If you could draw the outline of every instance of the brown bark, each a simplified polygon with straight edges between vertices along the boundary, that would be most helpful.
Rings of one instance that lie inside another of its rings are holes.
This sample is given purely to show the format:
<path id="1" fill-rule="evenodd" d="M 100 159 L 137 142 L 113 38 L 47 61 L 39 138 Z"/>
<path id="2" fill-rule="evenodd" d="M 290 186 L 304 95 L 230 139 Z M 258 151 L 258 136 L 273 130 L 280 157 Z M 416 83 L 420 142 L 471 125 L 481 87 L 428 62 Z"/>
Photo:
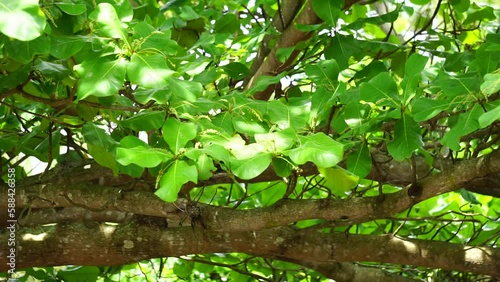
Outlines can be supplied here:
<path id="1" fill-rule="evenodd" d="M 162 228 L 152 225 L 135 223 L 115 226 L 95 223 L 74 223 L 40 228 L 36 230 L 23 228 L 17 233 L 18 239 L 17 268 L 36 266 L 65 265 L 69 264 L 80 265 L 119 265 L 152 258 L 208 253 L 243 252 L 258 256 L 306 263 L 319 266 L 329 263 L 360 261 L 375 261 L 391 263 L 416 265 L 473 272 L 494 276 L 500 276 L 500 249 L 485 247 L 470 247 L 443 242 L 403 239 L 390 235 L 379 236 L 318 233 L 313 230 L 299 230 L 289 227 L 274 228 L 257 231 L 229 232 L 219 232 L 188 227 Z M 0 246 L 0 272 L 8 269 L 7 260 L 8 248 L 6 243 Z M 0 235 L 0 242 L 5 243 L 10 235 L 4 232 Z"/>

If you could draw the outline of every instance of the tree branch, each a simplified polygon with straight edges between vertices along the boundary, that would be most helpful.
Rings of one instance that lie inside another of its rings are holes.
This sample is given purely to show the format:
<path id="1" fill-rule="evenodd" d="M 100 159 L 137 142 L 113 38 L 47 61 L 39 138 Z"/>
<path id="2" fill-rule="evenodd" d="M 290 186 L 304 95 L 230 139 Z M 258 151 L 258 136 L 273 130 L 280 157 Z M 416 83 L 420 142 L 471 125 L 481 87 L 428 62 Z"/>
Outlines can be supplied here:
<path id="1" fill-rule="evenodd" d="M 270 258 L 303 262 L 312 266 L 322 266 L 339 262 L 366 261 L 402 264 L 472 272 L 494 276 L 500 276 L 498 265 L 500 258 L 500 249 L 486 247 L 472 247 L 434 241 L 401 239 L 391 235 L 372 236 L 368 235 L 350 235 L 335 233 L 323 233 L 310 230 L 299 230 L 288 227 L 273 228 L 259 231 L 239 232 L 217 232 L 188 227 L 166 228 L 144 224 L 109 225 L 93 223 L 74 223 L 40 228 L 35 233 L 33 229 L 21 228 L 17 234 L 17 268 L 38 266 L 75 265 L 120 265 L 146 259 L 193 254 L 239 252 Z M 8 232 L 3 232 L 0 236 L 0 271 L 8 270 L 9 238 Z"/>

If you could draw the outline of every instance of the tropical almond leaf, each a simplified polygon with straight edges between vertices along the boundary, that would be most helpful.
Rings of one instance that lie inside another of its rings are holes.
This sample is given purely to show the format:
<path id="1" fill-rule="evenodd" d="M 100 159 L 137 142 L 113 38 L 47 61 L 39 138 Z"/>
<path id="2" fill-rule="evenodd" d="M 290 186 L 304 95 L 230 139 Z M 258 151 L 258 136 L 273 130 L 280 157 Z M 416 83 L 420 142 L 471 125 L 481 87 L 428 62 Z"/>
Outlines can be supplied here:
<path id="1" fill-rule="evenodd" d="M 119 38 L 125 41 L 127 39 L 125 31 L 115 9 L 111 4 L 107 3 L 100 3 L 93 12 L 89 15 L 89 19 L 91 19 L 97 22 L 97 27 L 103 35 L 113 38 Z"/>
<path id="2" fill-rule="evenodd" d="M 150 130 L 159 129 L 163 125 L 165 118 L 165 112 L 161 111 L 153 111 L 149 112 L 145 111 L 138 114 L 136 114 L 129 118 L 120 122 L 121 125 L 136 131 L 146 131 Z"/>
<path id="3" fill-rule="evenodd" d="M 298 136 L 302 144 L 297 148 L 290 150 L 288 155 L 291 159 L 291 160 L 297 164 L 303 164 L 309 161 L 313 162 L 317 167 L 333 167 L 342 160 L 343 154 L 343 145 L 324 134 L 322 132 L 307 136 Z"/>
<path id="4" fill-rule="evenodd" d="M 318 16 L 328 24 L 333 27 L 337 26 L 337 21 L 340 15 L 341 10 L 344 5 L 344 1 L 331 1 L 317 0 L 313 0 L 313 8 Z"/>
<path id="5" fill-rule="evenodd" d="M 106 57 L 102 57 L 95 60 L 84 61 L 82 64 L 75 66 L 75 70 L 81 77 L 78 82 L 77 93 L 77 99 L 82 100 L 89 96 L 106 97 L 116 95 L 123 84 L 125 76 L 126 60 L 123 58 L 119 58 L 115 60 L 110 60 Z"/>
<path id="6" fill-rule="evenodd" d="M 259 153 L 252 157 L 247 159 L 238 160 L 236 159 L 231 162 L 231 169 L 234 174 L 241 179 L 246 180 L 251 179 L 256 177 L 266 170 L 266 169 L 270 164 L 272 160 L 272 153 Z"/>
<path id="7" fill-rule="evenodd" d="M 169 160 L 173 157 L 172 154 L 164 150 L 155 149 L 141 146 L 130 148 L 126 148 L 118 147 L 116 151 L 116 160 L 121 164 L 125 166 L 132 164 L 147 168 L 152 168 L 157 166 L 161 163 Z"/>
<path id="8" fill-rule="evenodd" d="M 397 85 L 393 78 L 386 72 L 384 72 L 379 74 L 369 81 L 361 84 L 360 89 L 361 99 L 366 101 L 375 103 L 378 105 L 382 106 L 399 107 L 399 101 Z"/>
<path id="9" fill-rule="evenodd" d="M 422 146 L 421 133 L 419 124 L 410 116 L 405 114 L 396 122 L 394 133 L 395 137 L 387 146 L 389 152 L 392 157 L 397 161 L 401 161 L 410 157 L 415 150 Z"/>
<path id="10" fill-rule="evenodd" d="M 346 164 L 347 162 L 347 169 L 362 178 L 366 177 L 370 172 L 372 168 L 372 161 L 370 153 L 366 142 L 361 142 L 359 146 L 354 149 L 347 157 Z"/>
<path id="11" fill-rule="evenodd" d="M 40 36 L 45 28 L 46 22 L 44 14 L 40 8 L 38 0 L 0 0 L 0 31 L 6 35 L 12 38 L 24 41 L 30 41 Z"/>
<path id="12" fill-rule="evenodd" d="M 168 80 L 174 72 L 167 66 L 166 60 L 163 56 L 159 54 L 147 55 L 135 53 L 127 64 L 127 74 L 131 82 L 139 84 L 140 86 L 152 88 L 160 88 L 164 87 L 168 85 Z"/>
<path id="13" fill-rule="evenodd" d="M 158 189 L 155 193 L 157 196 L 166 202 L 173 202 L 178 198 L 178 193 L 184 184 L 191 181 L 191 182 L 197 183 L 198 173 L 195 165 L 190 165 L 186 162 L 182 160 L 175 160 L 169 167 L 166 172 L 162 175 L 159 181 L 159 185 Z"/>
<path id="14" fill-rule="evenodd" d="M 164 139 L 175 154 L 177 154 L 181 148 L 183 148 L 188 142 L 196 137 L 197 132 L 196 125 L 192 123 L 184 123 L 174 118 L 169 118 L 165 123 L 162 128 L 162 132 Z"/>

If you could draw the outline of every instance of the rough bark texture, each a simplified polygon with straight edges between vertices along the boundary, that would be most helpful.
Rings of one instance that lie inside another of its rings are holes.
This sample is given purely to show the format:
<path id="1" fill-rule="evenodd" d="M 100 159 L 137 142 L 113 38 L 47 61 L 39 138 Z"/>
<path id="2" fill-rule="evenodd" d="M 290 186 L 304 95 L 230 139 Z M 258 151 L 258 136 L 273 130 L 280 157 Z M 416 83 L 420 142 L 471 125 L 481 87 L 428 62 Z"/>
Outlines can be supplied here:
<path id="1" fill-rule="evenodd" d="M 338 262 L 371 261 L 404 264 L 468 271 L 496 276 L 500 276 L 498 264 L 500 253 L 498 249 L 461 246 L 444 242 L 401 239 L 395 236 L 375 236 L 319 233 L 316 229 L 301 230 L 290 227 L 290 223 L 307 219 L 326 219 L 331 227 L 369 221 L 378 218 L 386 218 L 405 210 L 417 203 L 440 194 L 456 190 L 473 181 L 500 174 L 500 151 L 483 157 L 460 162 L 439 173 L 426 177 L 418 183 L 421 189 L 420 196 L 408 196 L 410 187 L 384 197 L 383 201 L 378 197 L 327 200 L 304 200 L 282 199 L 270 207 L 242 210 L 200 204 L 203 227 L 199 218 L 192 219 L 195 228 L 179 226 L 179 222 L 187 216 L 177 207 L 185 207 L 187 203 L 181 199 L 175 205 L 162 202 L 150 191 L 103 186 L 91 182 L 77 183 L 73 180 L 63 181 L 64 172 L 59 172 L 55 178 L 36 181 L 31 177 L 17 187 L 16 204 L 26 215 L 18 221 L 22 225 L 17 234 L 18 246 L 18 268 L 23 267 L 70 264 L 85 265 L 117 265 L 149 258 L 213 252 L 240 252 L 299 263 L 335 277 L 333 267 L 341 267 Z M 7 270 L 9 233 L 3 228 L 0 238 L 0 270 Z M 92 168 L 78 171 L 84 180 L 89 180 L 84 172 L 93 173 L 98 179 L 107 176 L 106 170 Z M 130 185 L 126 177 L 109 178 L 110 183 Z M 3 193 L 0 200 L 6 209 L 7 195 Z M 59 222 L 54 226 L 42 227 L 38 225 Z M 107 221 L 121 223 L 117 225 L 108 225 Z M 35 230 L 29 226 L 38 226 Z"/>

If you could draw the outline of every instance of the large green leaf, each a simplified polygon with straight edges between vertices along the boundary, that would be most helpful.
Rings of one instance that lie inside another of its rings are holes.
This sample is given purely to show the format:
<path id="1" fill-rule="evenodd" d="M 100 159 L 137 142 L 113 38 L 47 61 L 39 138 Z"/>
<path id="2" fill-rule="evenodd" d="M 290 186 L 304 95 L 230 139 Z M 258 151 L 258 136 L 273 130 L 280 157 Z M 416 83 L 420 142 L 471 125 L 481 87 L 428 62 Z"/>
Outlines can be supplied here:
<path id="1" fill-rule="evenodd" d="M 388 151 L 393 158 L 398 161 L 401 161 L 410 157 L 414 151 L 422 146 L 421 132 L 419 124 L 410 116 L 405 114 L 395 123 L 394 138 L 391 142 L 387 144 Z"/>
<path id="2" fill-rule="evenodd" d="M 443 100 L 439 100 L 426 98 L 420 97 L 422 98 L 415 99 L 412 104 L 412 112 L 414 119 L 418 122 L 427 120 L 435 116 L 450 106 L 450 102 Z"/>
<path id="3" fill-rule="evenodd" d="M 0 31 L 6 35 L 13 38 L 24 41 L 30 41 L 40 36 L 45 27 L 46 23 L 44 14 L 40 8 L 38 0 L 0 0 Z"/>
<path id="4" fill-rule="evenodd" d="M 147 55 L 135 53 L 127 64 L 127 75 L 132 82 L 144 87 L 159 88 L 165 87 L 168 83 L 168 80 L 175 71 L 170 70 L 167 65 L 165 57 L 159 54 Z"/>
<path id="5" fill-rule="evenodd" d="M 340 0 L 336 1 L 313 0 L 313 7 L 317 15 L 328 24 L 333 27 L 336 27 L 338 19 L 340 15 L 340 12 L 344 5 L 344 1 Z"/>
<path id="6" fill-rule="evenodd" d="M 196 165 L 198 170 L 199 180 L 207 180 L 211 178 L 213 174 L 213 172 L 217 170 L 217 169 L 214 165 L 213 159 L 209 156 L 206 154 L 201 154 L 196 161 Z"/>
<path id="7" fill-rule="evenodd" d="M 125 166 L 132 164 L 147 168 L 152 168 L 157 166 L 162 163 L 166 162 L 171 159 L 172 159 L 173 155 L 165 150 L 155 149 L 148 147 L 140 146 L 136 146 L 138 147 L 128 148 L 118 147 L 116 150 L 116 158 L 119 163 Z"/>
<path id="8" fill-rule="evenodd" d="M 325 177 L 326 181 L 326 186 L 331 189 L 334 194 L 338 196 L 342 196 L 349 191 L 358 185 L 360 177 L 340 167 L 336 166 L 337 167 L 325 168 L 318 168 L 318 171 Z"/>
<path id="9" fill-rule="evenodd" d="M 231 171 L 238 177 L 245 180 L 254 178 L 261 174 L 270 164 L 272 160 L 272 153 L 260 153 L 246 159 L 236 160 L 236 159 L 231 162 Z"/>
<path id="10" fill-rule="evenodd" d="M 378 105 L 382 106 L 399 107 L 399 101 L 397 85 L 390 75 L 386 71 L 376 76 L 368 82 L 362 83 L 360 87 L 361 99 L 366 101 L 375 103 Z"/>
<path id="11" fill-rule="evenodd" d="M 478 75 L 474 73 L 470 73 L 462 75 L 455 76 L 451 76 L 445 73 L 440 73 L 436 79 L 435 84 L 441 88 L 445 96 L 453 98 L 459 95 L 473 95 L 479 92 L 481 83 L 481 79 Z"/>
<path id="12" fill-rule="evenodd" d="M 191 181 L 192 182 L 197 183 L 198 177 L 198 173 L 195 165 L 189 165 L 185 160 L 175 160 L 168 168 L 164 174 L 160 177 L 158 189 L 155 193 L 157 196 L 166 202 L 173 202 L 177 199 L 178 193 L 184 184 Z"/>
<path id="13" fill-rule="evenodd" d="M 65 13 L 71 15 L 79 15 L 87 11 L 87 8 L 85 4 L 80 4 L 74 3 L 67 1 L 69 2 L 63 3 L 65 2 L 59 2 L 55 4 Z"/>
<path id="14" fill-rule="evenodd" d="M 500 106 L 498 106 L 493 109 L 481 115 L 478 120 L 481 128 L 488 126 L 494 122 L 500 119 Z"/>
<path id="15" fill-rule="evenodd" d="M 480 128 L 479 118 L 484 112 L 482 108 L 478 103 L 472 109 L 460 115 L 457 122 L 449 131 L 445 133 L 441 141 L 442 144 L 456 151 L 460 150 L 460 137 L 470 133 Z"/>
<path id="16" fill-rule="evenodd" d="M 22 41 L 14 40 L 7 42 L 5 48 L 11 57 L 20 62 L 24 64 L 32 61 L 35 55 L 44 54 L 48 54 L 50 50 L 50 37 L 41 36 L 31 41 Z"/>
<path id="17" fill-rule="evenodd" d="M 290 148 L 294 145 L 297 138 L 296 132 L 292 128 L 288 128 L 281 131 L 271 133 L 259 134 L 255 134 L 254 138 L 257 143 L 268 144 L 272 149 L 268 151 L 271 151 L 277 153 L 281 153 Z"/>
<path id="18" fill-rule="evenodd" d="M 334 59 L 322 61 L 316 64 L 308 65 L 305 68 L 305 73 L 312 81 L 318 85 L 328 85 L 330 90 L 335 89 L 338 79 L 339 71 L 339 67 L 337 63 Z"/>
<path id="19" fill-rule="evenodd" d="M 366 177 L 370 172 L 372 168 L 372 161 L 368 146 L 366 142 L 360 142 L 359 147 L 355 147 L 351 153 L 349 153 L 346 161 L 348 170 L 362 178 Z"/>
<path id="20" fill-rule="evenodd" d="M 116 95 L 118 91 L 123 85 L 125 76 L 126 60 L 122 58 L 119 58 L 115 60 L 111 60 L 107 57 L 103 57 L 93 60 L 86 60 L 79 65 L 75 66 L 75 71 L 79 74 L 80 78 L 78 81 L 77 96 L 77 100 L 82 100 L 90 96 L 104 97 L 109 96 Z"/>
<path id="21" fill-rule="evenodd" d="M 325 55 L 327 58 L 331 58 L 335 59 L 339 66 L 339 70 L 343 70 L 349 67 L 349 60 L 351 56 L 359 51 L 359 44 L 357 40 L 351 35 L 346 36 L 339 33 L 337 33 L 333 39 L 330 47 L 325 51 Z M 326 0 L 321 2 L 327 2 Z M 322 0 L 315 0 L 320 1 Z"/>
<path id="22" fill-rule="evenodd" d="M 490 95 L 500 91 L 500 73 L 493 73 L 491 74 L 486 74 L 484 77 L 484 81 L 481 85 L 480 88 L 482 92 L 486 95 Z"/>
<path id="23" fill-rule="evenodd" d="M 155 129 L 159 129 L 162 126 L 165 119 L 165 112 L 161 111 L 143 111 L 121 122 L 121 125 L 125 127 L 130 128 L 136 131 L 146 131 Z"/>
<path id="24" fill-rule="evenodd" d="M 82 134 L 86 143 L 89 144 L 103 147 L 109 151 L 111 151 L 117 146 L 118 142 L 115 141 L 110 135 L 105 132 L 105 130 L 99 127 L 92 123 L 85 123 L 82 128 Z"/>
<path id="25" fill-rule="evenodd" d="M 185 100 L 192 102 L 196 101 L 196 99 L 200 96 L 203 89 L 202 85 L 199 82 L 180 80 L 181 79 L 169 78 L 169 86 L 172 91 L 173 95 L 180 99 Z"/>
<path id="26" fill-rule="evenodd" d="M 118 165 L 115 159 L 114 151 L 118 143 L 109 135 L 101 128 L 92 123 L 85 123 L 82 128 L 82 134 L 84 139 L 87 144 L 89 152 L 97 163 L 105 167 L 111 168 L 115 174 L 119 173 L 118 172 Z"/>
<path id="27" fill-rule="evenodd" d="M 196 126 L 192 123 L 185 123 L 178 120 L 174 118 L 170 118 L 164 123 L 162 130 L 163 137 L 169 146 L 172 151 L 177 154 L 182 147 L 183 149 L 188 142 L 196 137 L 197 131 Z"/>
<path id="28" fill-rule="evenodd" d="M 80 51 L 84 45 L 88 37 L 82 36 L 54 36 L 54 35 L 50 37 L 51 39 L 50 55 L 51 55 L 59 59 L 66 59 L 70 57 Z"/>
<path id="29" fill-rule="evenodd" d="M 297 148 L 290 150 L 288 154 L 292 161 L 299 165 L 308 162 L 312 162 L 319 167 L 333 167 L 342 160 L 343 154 L 343 145 L 321 132 L 308 136 L 299 136 L 299 138 L 301 145 Z"/>
<path id="30" fill-rule="evenodd" d="M 421 73 L 424 69 L 427 63 L 428 58 L 416 53 L 409 57 L 406 63 L 405 67 L 405 71 L 404 78 L 401 84 L 403 91 L 403 101 L 406 105 L 416 94 L 417 87 L 421 80 Z"/>
<path id="31" fill-rule="evenodd" d="M 103 35 L 113 38 L 118 38 L 126 41 L 127 38 L 126 33 L 125 26 L 123 26 L 117 14 L 115 8 L 111 4 L 107 3 L 100 3 L 93 12 L 89 15 L 89 19 L 91 19 L 97 22 L 97 30 Z"/>

